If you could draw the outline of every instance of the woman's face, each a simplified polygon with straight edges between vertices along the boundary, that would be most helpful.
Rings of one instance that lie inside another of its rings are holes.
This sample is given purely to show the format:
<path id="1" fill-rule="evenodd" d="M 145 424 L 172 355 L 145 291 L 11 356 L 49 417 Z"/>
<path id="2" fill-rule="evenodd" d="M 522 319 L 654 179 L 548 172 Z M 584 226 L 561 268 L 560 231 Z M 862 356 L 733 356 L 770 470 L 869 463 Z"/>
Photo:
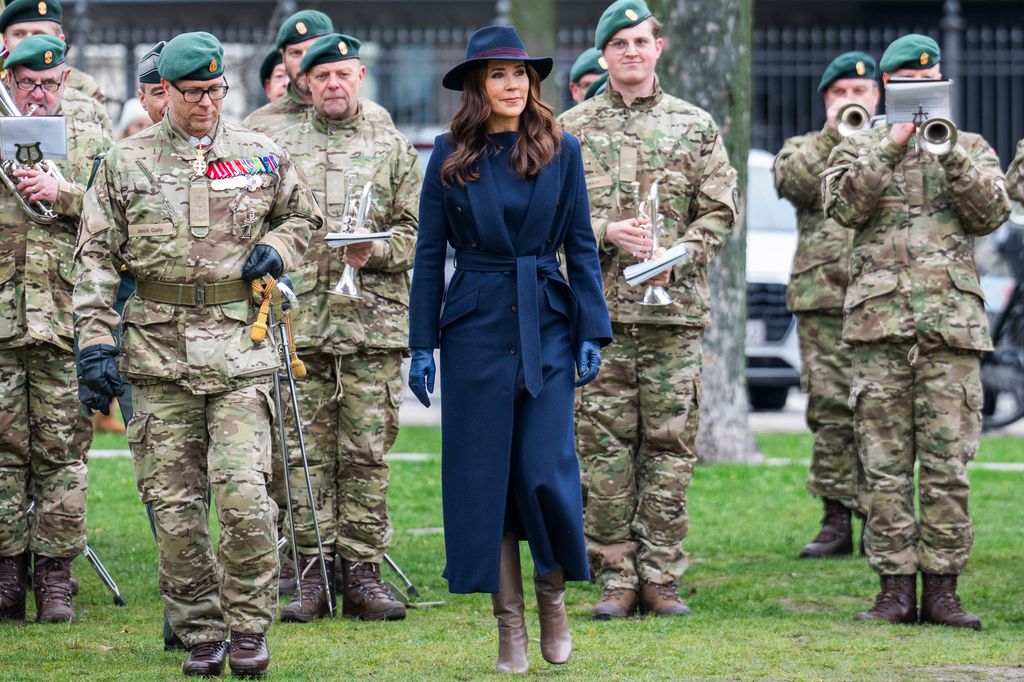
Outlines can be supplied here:
<path id="1" fill-rule="evenodd" d="M 486 97 L 490 106 L 492 119 L 505 119 L 516 118 L 524 111 L 529 95 L 529 79 L 524 62 L 520 61 L 500 60 L 491 60 L 487 62 L 484 81 Z"/>

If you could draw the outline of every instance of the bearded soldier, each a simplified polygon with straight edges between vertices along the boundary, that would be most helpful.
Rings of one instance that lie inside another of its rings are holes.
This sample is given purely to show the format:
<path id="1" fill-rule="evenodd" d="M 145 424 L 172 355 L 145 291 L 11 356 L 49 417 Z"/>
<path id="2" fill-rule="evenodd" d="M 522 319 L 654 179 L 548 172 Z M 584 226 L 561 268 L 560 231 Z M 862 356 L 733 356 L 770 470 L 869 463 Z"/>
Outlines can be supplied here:
<path id="1" fill-rule="evenodd" d="M 677 594 L 677 582 L 687 566 L 681 543 L 687 532 L 687 491 L 696 459 L 695 444 L 701 389 L 701 342 L 708 319 L 707 264 L 730 234 L 736 219 L 735 176 L 715 122 L 705 111 L 663 92 L 654 71 L 661 51 L 660 25 L 642 0 L 618 0 L 606 9 L 597 25 L 595 42 L 608 66 L 607 90 L 562 115 L 564 129 L 581 139 L 593 225 L 601 254 L 605 295 L 613 324 L 614 340 L 605 350 L 604 367 L 596 380 L 583 389 L 578 417 L 577 449 L 590 481 L 584 524 L 593 571 L 604 592 L 592 615 L 599 619 L 626 617 L 640 608 L 664 616 L 687 615 L 690 611 Z M 665 287 L 673 300 L 665 306 L 641 305 L 643 289 L 628 286 L 622 268 L 653 255 L 650 228 L 633 197 L 647 194 L 655 180 L 659 183 L 663 225 L 659 228 L 663 246 L 685 243 L 690 257 L 648 282 Z"/>
<path id="2" fill-rule="evenodd" d="M 132 384 L 135 413 L 128 427 L 140 499 L 154 510 L 160 565 L 160 587 L 170 625 L 190 650 L 182 670 L 188 675 L 216 675 L 222 671 L 230 634 L 230 667 L 235 674 L 262 674 L 270 663 L 265 634 L 277 605 L 276 506 L 265 490 L 270 473 L 272 375 L 279 363 L 273 344 L 251 339 L 251 326 L 256 314 L 248 281 L 298 265 L 312 231 L 323 223 L 318 207 L 296 170 L 271 140 L 221 120 L 220 109 L 226 93 L 222 46 L 214 36 L 203 32 L 182 34 L 167 43 L 159 59 L 159 73 L 170 104 L 161 123 L 117 144 L 104 161 L 87 199 L 76 256 L 80 271 L 74 294 L 83 379 L 93 390 L 109 396 L 121 392 L 122 373 Z M 120 281 L 114 262 L 122 262 L 136 279 L 136 291 L 124 309 L 120 354 L 112 335 L 123 319 L 112 309 Z M 207 527 L 209 486 L 220 523 L 218 561 L 214 556 Z"/>
<path id="3" fill-rule="evenodd" d="M 374 620 L 404 619 L 405 606 L 391 597 L 380 580 L 380 564 L 393 532 L 387 506 L 389 468 L 384 458 L 398 433 L 398 409 L 402 400 L 401 362 L 407 343 L 409 279 L 415 248 L 419 193 L 422 178 L 415 149 L 392 125 L 365 115 L 359 93 L 366 71 L 359 58 L 360 41 L 347 35 L 329 34 L 312 44 L 299 68 L 309 81 L 314 109 L 310 118 L 281 132 L 276 140 L 305 174 L 323 210 L 328 232 L 345 231 L 344 217 L 352 218 L 364 184 L 372 183 L 372 205 L 366 226 L 375 231 L 391 230 L 391 240 L 347 246 L 341 251 L 329 247 L 316 236 L 300 268 L 291 275 L 302 305 L 296 323 L 296 344 L 303 353 L 308 375 L 297 386 L 300 408 L 304 419 L 317 515 L 326 551 L 336 550 L 337 583 L 345 616 Z M 293 510 L 297 523 L 303 600 L 284 608 L 282 620 L 306 622 L 327 613 L 327 602 L 317 568 L 308 566 L 316 560 L 316 540 L 306 497 L 298 494 Z M 356 268 L 362 300 L 331 294 L 345 266 Z M 304 489 L 297 443 L 289 443 L 293 491 Z"/>
<path id="4" fill-rule="evenodd" d="M 68 138 L 68 160 L 55 162 L 66 180 L 35 170 L 17 170 L 18 192 L 27 201 L 49 203 L 57 215 L 52 225 L 33 221 L 5 188 L 0 195 L 0 287 L 0 618 L 25 618 L 28 569 L 34 557 L 33 581 L 37 620 L 45 622 L 73 621 L 70 569 L 72 559 L 86 547 L 86 453 L 92 441 L 92 424 L 78 399 L 71 315 L 74 272 L 72 255 L 84 190 L 95 158 L 110 148 L 110 133 L 90 117 L 77 115 L 91 106 L 82 95 L 68 97 L 64 42 L 51 36 L 33 36 L 22 41 L 7 57 L 5 83 L 19 109 L 29 116 L 64 115 Z M 30 500 L 35 500 L 35 512 L 29 517 L 27 511 Z"/>
<path id="5" fill-rule="evenodd" d="M 830 152 L 843 139 L 838 129 L 838 114 L 849 104 L 862 105 L 869 117 L 874 114 L 880 97 L 874 60 L 864 52 L 850 52 L 837 56 L 824 71 L 818 88 L 826 108 L 826 122 L 822 130 L 788 139 L 775 160 L 773 171 L 777 192 L 797 207 L 800 236 L 787 291 L 787 308 L 797 315 L 801 351 L 803 388 L 808 392 L 807 423 L 815 437 L 807 488 L 812 495 L 822 498 L 825 512 L 819 534 L 800 550 L 800 557 L 823 557 L 853 553 L 851 513 L 863 518 L 866 512 L 866 500 L 848 400 L 852 369 L 851 348 L 842 341 L 842 309 L 848 281 L 851 231 L 823 216 L 820 175 L 825 169 Z"/>
<path id="6" fill-rule="evenodd" d="M 849 285 L 845 300 L 844 340 L 853 346 L 853 379 L 850 400 L 859 449 L 870 497 L 864 542 L 870 566 L 880 575 L 880 590 L 873 607 L 856 618 L 900 623 L 925 622 L 980 630 L 981 619 L 963 610 L 955 589 L 974 540 L 968 505 L 967 463 L 975 456 L 979 444 L 982 400 L 979 353 L 992 348 L 974 258 L 974 237 L 992 232 L 1008 218 L 1009 204 L 999 160 L 985 139 L 962 131 L 945 152 L 931 153 L 915 138 L 915 123 L 892 123 L 847 138 L 832 151 L 825 174 L 824 201 L 826 216 L 855 231 Z M 933 39 L 913 33 L 893 41 L 879 62 L 887 88 L 894 78 L 941 79 L 939 47 Z M 914 505 L 914 462 L 919 463 L 919 518 Z M 920 615 L 916 598 L 917 573 L 924 576 Z"/>

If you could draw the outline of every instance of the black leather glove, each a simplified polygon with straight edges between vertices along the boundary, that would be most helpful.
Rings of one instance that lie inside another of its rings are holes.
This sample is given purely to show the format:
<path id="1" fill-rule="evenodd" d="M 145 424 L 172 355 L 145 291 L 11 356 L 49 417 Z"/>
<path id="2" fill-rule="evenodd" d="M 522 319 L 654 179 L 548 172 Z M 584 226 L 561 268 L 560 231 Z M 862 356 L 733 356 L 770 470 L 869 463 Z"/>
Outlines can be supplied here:
<path id="1" fill-rule="evenodd" d="M 265 244 L 257 244 L 248 258 L 243 268 L 242 278 L 248 282 L 268 274 L 276 279 L 284 272 L 284 264 L 282 258 L 274 248 Z"/>
<path id="2" fill-rule="evenodd" d="M 79 350 L 79 362 L 81 369 L 81 383 L 95 393 L 106 397 L 108 403 L 115 396 L 123 396 L 127 385 L 120 376 L 117 367 L 117 358 L 119 351 L 117 347 L 109 344 L 98 344 Z"/>
<path id="3" fill-rule="evenodd" d="M 109 415 L 112 397 L 98 393 L 89 388 L 84 382 L 83 377 L 78 376 L 78 395 L 80 402 L 94 411 L 98 411 L 105 415 Z"/>

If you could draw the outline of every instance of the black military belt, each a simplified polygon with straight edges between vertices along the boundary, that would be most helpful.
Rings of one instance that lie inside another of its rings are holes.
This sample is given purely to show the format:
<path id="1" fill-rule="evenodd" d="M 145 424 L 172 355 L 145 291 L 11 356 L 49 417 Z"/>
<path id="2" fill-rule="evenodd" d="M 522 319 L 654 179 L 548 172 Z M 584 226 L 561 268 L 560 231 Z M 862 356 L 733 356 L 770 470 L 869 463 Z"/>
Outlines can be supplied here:
<path id="1" fill-rule="evenodd" d="M 248 299 L 251 294 L 251 286 L 242 279 L 208 284 L 183 284 L 155 281 L 137 280 L 136 285 L 136 294 L 146 300 L 166 304 L 190 306 L 217 305 L 231 303 Z"/>

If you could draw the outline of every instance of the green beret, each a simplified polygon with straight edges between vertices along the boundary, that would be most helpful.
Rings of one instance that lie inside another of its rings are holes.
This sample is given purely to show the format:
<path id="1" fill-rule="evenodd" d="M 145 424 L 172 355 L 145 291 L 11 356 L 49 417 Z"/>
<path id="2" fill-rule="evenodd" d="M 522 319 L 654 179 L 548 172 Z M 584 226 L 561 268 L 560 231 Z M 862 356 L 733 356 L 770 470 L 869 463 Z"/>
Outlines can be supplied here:
<path id="1" fill-rule="evenodd" d="M 65 63 L 66 44 L 58 38 L 46 35 L 33 35 L 22 40 L 10 53 L 4 63 L 4 68 L 8 70 L 15 66 L 20 65 L 34 71 L 43 71 Z"/>
<path id="2" fill-rule="evenodd" d="M 223 61 L 223 47 L 216 37 L 206 32 L 192 32 L 178 35 L 166 44 L 161 54 L 158 67 L 160 77 L 169 81 L 188 80 L 211 80 L 222 75 L 224 70 Z"/>
<path id="3" fill-rule="evenodd" d="M 824 93 L 833 82 L 842 79 L 853 78 L 874 80 L 876 76 L 877 66 L 873 58 L 865 52 L 857 51 L 843 53 L 836 57 L 828 66 L 823 73 L 818 89 L 818 93 Z"/>
<path id="4" fill-rule="evenodd" d="M 930 37 L 918 34 L 908 34 L 893 41 L 883 53 L 880 63 L 881 72 L 892 73 L 901 69 L 911 69 L 920 70 L 930 68 L 941 62 L 941 52 L 938 44 Z"/>
<path id="5" fill-rule="evenodd" d="M 315 10 L 302 10 L 292 15 L 281 25 L 276 38 L 276 47 L 280 49 L 290 44 L 304 41 L 312 38 L 326 35 L 334 31 L 333 24 L 330 18 L 322 12 Z"/>
<path id="6" fill-rule="evenodd" d="M 596 80 L 589 86 L 585 95 L 585 100 L 588 100 L 604 92 L 606 89 L 609 76 L 607 72 L 606 72 Z"/>
<path id="7" fill-rule="evenodd" d="M 261 64 L 259 71 L 259 79 L 261 85 L 270 79 L 275 67 L 283 61 L 281 51 L 273 47 L 266 55 Z"/>
<path id="8" fill-rule="evenodd" d="M 570 71 L 569 78 L 570 83 L 576 83 L 585 75 L 594 73 L 599 74 L 603 74 L 606 69 L 603 63 L 603 58 L 600 51 L 596 48 L 592 47 L 583 52 L 576 60 L 572 66 Z"/>
<path id="9" fill-rule="evenodd" d="M 23 22 L 36 21 L 50 21 L 60 24 L 62 23 L 62 9 L 60 0 L 12 0 L 0 14 L 0 32 L 5 31 L 10 25 Z"/>
<path id="10" fill-rule="evenodd" d="M 307 50 L 300 64 L 300 73 L 306 73 L 313 67 L 320 64 L 342 61 L 349 59 L 358 58 L 361 42 L 355 38 L 344 34 L 332 33 L 319 39 Z"/>
<path id="11" fill-rule="evenodd" d="M 160 41 L 142 56 L 139 62 L 138 69 L 138 79 L 140 84 L 157 84 L 160 82 L 159 69 L 160 56 L 163 49 L 166 45 L 166 41 Z"/>
<path id="12" fill-rule="evenodd" d="M 615 33 L 622 29 L 635 26 L 653 15 L 643 0 L 615 0 L 604 12 L 600 18 L 596 28 L 595 37 L 595 46 L 598 50 L 602 50 Z"/>

